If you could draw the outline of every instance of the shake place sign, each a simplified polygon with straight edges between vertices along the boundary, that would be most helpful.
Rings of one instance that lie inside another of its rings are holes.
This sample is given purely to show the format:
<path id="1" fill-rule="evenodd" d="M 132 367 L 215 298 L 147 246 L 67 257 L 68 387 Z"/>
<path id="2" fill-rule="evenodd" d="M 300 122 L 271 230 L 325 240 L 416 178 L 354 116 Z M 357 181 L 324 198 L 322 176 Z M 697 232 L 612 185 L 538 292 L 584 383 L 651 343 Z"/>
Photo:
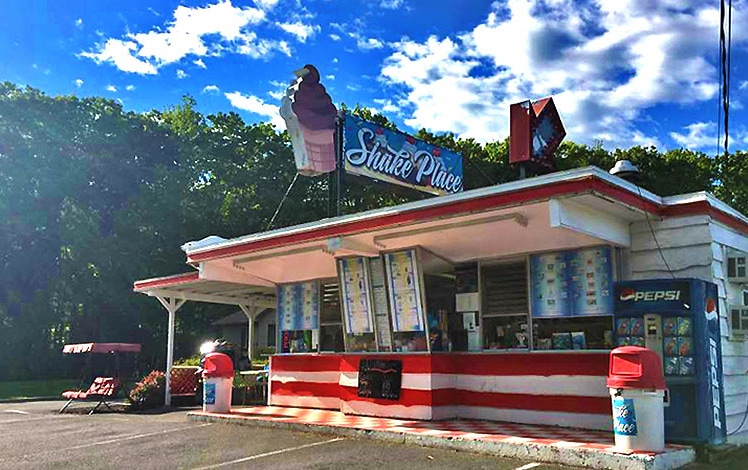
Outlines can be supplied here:
<path id="1" fill-rule="evenodd" d="M 344 113 L 342 121 L 343 151 L 344 170 L 348 173 L 364 176 L 438 195 L 453 194 L 463 190 L 462 156 L 443 148 L 428 144 L 402 133 L 385 129 L 377 124 L 369 122 Z"/>

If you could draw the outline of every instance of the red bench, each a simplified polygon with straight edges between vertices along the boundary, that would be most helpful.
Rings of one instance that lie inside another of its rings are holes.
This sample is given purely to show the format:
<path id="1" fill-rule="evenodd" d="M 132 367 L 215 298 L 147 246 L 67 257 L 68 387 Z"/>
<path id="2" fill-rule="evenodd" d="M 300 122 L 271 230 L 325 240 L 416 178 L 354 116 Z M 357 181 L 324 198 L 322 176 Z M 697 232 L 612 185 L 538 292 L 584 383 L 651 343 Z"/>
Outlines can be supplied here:
<path id="1" fill-rule="evenodd" d="M 110 411 L 113 411 L 107 400 L 115 396 L 120 384 L 118 379 L 113 377 L 97 377 L 86 391 L 66 391 L 62 393 L 63 397 L 68 399 L 68 402 L 60 409 L 60 413 L 64 411 L 76 400 L 90 401 L 97 400 L 96 406 L 89 412 L 89 415 L 94 413 L 103 403 Z"/>

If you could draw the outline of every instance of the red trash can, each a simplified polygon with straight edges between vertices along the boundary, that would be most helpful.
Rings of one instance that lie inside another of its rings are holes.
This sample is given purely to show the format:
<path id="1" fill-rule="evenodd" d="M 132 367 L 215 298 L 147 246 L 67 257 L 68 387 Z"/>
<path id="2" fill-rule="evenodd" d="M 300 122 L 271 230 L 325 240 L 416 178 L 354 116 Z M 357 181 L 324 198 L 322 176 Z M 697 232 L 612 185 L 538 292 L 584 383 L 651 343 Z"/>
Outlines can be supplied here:
<path id="1" fill-rule="evenodd" d="M 203 379 L 203 411 L 207 412 L 226 413 L 230 411 L 234 373 L 233 362 L 227 354 L 213 352 L 206 355 L 205 357 L 202 375 Z"/>
<path id="2" fill-rule="evenodd" d="M 612 399 L 615 446 L 623 450 L 631 451 L 636 450 L 658 452 L 664 450 L 664 399 L 666 388 L 662 367 L 662 359 L 654 350 L 638 346 L 625 346 L 614 349 L 610 354 L 609 370 L 607 385 Z"/>

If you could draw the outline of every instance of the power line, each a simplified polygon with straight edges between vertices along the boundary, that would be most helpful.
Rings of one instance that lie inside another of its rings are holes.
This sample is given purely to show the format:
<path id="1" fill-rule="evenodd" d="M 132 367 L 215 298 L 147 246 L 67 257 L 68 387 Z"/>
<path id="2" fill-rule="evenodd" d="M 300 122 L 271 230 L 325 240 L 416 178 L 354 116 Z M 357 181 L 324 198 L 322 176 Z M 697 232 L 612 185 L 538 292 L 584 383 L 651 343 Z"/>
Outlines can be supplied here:
<path id="1" fill-rule="evenodd" d="M 292 181 L 287 189 L 274 214 L 266 227 L 266 231 L 270 229 L 278 214 L 283 204 L 287 198 L 291 190 L 298 178 L 299 174 L 297 171 Z"/>

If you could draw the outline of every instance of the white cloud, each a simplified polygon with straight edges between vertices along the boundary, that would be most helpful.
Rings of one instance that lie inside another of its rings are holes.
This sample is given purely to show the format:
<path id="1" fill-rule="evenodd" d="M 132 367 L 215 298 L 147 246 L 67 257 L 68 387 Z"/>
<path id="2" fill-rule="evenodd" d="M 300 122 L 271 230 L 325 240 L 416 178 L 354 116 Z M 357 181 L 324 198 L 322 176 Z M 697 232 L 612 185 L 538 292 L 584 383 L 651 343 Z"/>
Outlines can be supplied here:
<path id="1" fill-rule="evenodd" d="M 74 82 L 77 88 L 80 88 L 84 83 L 84 81 L 83 80 L 79 78 L 80 79 L 76 79 Z"/>
<path id="2" fill-rule="evenodd" d="M 135 57 L 132 53 L 136 51 L 138 46 L 135 42 L 116 39 L 108 39 L 105 44 L 97 53 L 87 52 L 80 53 L 80 56 L 89 58 L 100 64 L 107 62 L 111 62 L 120 70 L 124 72 L 135 73 L 143 75 L 151 75 L 157 73 L 157 68 L 153 64 Z"/>
<path id="3" fill-rule="evenodd" d="M 277 128 L 281 130 L 285 129 L 285 124 L 279 113 L 279 106 L 267 103 L 263 100 L 253 95 L 245 95 L 239 92 L 233 92 L 224 94 L 233 107 L 247 111 L 269 118 L 270 122 Z"/>
<path id="4" fill-rule="evenodd" d="M 382 0 L 378 3 L 380 7 L 386 9 L 397 9 L 403 6 L 404 2 L 404 0 Z"/>
<path id="5" fill-rule="evenodd" d="M 75 26 L 79 29 L 82 29 L 83 27 L 83 20 L 80 18 L 79 18 L 74 22 Z"/>
<path id="6" fill-rule="evenodd" d="M 286 41 L 281 41 L 258 38 L 254 28 L 266 21 L 266 10 L 274 7 L 277 2 L 265 0 L 257 3 L 261 8 L 234 6 L 230 0 L 221 0 L 216 3 L 203 7 L 195 7 L 177 6 L 173 14 L 173 19 L 162 27 L 155 27 L 150 31 L 126 34 L 123 39 L 110 38 L 95 51 L 82 52 L 80 56 L 90 58 L 99 63 L 110 62 L 122 71 L 143 74 L 156 74 L 158 69 L 168 64 L 176 63 L 189 56 L 196 56 L 195 63 L 202 57 L 210 55 L 221 55 L 227 52 L 241 53 L 256 58 L 265 57 L 277 51 L 290 56 L 290 49 Z"/>
<path id="7" fill-rule="evenodd" d="M 201 59 L 197 59 L 193 61 L 193 65 L 194 64 L 199 67 L 205 69 L 207 69 L 207 67 L 203 60 Z"/>
<path id="8" fill-rule="evenodd" d="M 748 80 L 744 80 L 746 81 L 742 81 L 739 85 L 739 90 L 743 90 L 748 89 Z"/>
<path id="9" fill-rule="evenodd" d="M 399 106 L 395 105 L 391 100 L 387 99 L 374 99 L 373 101 L 377 104 L 381 113 L 390 113 L 399 114 L 401 110 Z"/>
<path id="10" fill-rule="evenodd" d="M 295 83 L 295 79 L 286 83 L 277 80 L 273 80 L 268 83 L 276 89 L 268 92 L 268 96 L 272 98 L 277 101 L 280 101 L 285 94 L 288 87 L 290 83 Z"/>
<path id="11" fill-rule="evenodd" d="M 692 149 L 717 148 L 717 138 L 716 133 L 717 127 L 714 122 L 707 123 L 703 122 L 697 122 L 684 127 L 688 131 L 686 134 L 674 132 L 669 134 L 672 139 L 681 146 Z"/>
<path id="12" fill-rule="evenodd" d="M 365 51 L 376 49 L 380 49 L 384 47 L 384 42 L 379 39 L 371 37 L 367 37 L 360 32 L 367 30 L 366 24 L 360 19 L 355 21 L 352 27 L 346 24 L 334 23 L 330 23 L 330 27 L 351 38 L 356 41 L 356 45 L 360 50 Z M 330 36 L 332 40 L 337 40 L 341 39 L 341 36 L 337 34 L 331 34 Z"/>
<path id="13" fill-rule="evenodd" d="M 177 79 L 183 79 L 187 77 L 188 75 L 185 71 L 181 69 L 177 69 L 176 71 L 176 75 Z"/>
<path id="14" fill-rule="evenodd" d="M 338 63 L 339 61 L 337 57 L 336 57 L 332 59 L 333 64 L 334 63 Z"/>
<path id="15" fill-rule="evenodd" d="M 255 59 L 265 58 L 274 51 L 277 51 L 289 57 L 291 56 L 291 50 L 286 41 L 267 40 L 265 39 L 256 40 L 256 37 L 253 33 L 250 40 L 238 46 L 236 51 L 241 54 L 246 55 Z"/>
<path id="16" fill-rule="evenodd" d="M 126 91 L 133 91 L 135 90 L 135 86 L 133 85 L 127 85 L 125 88 Z"/>
<path id="17" fill-rule="evenodd" d="M 327 74 L 329 75 L 325 75 L 325 79 L 328 80 L 335 80 L 335 78 L 336 78 L 334 74 Z"/>
<path id="18" fill-rule="evenodd" d="M 334 41 L 339 41 L 341 39 L 340 35 L 332 33 L 330 34 L 329 35 L 330 39 L 332 39 Z"/>
<path id="19" fill-rule="evenodd" d="M 384 43 L 380 40 L 375 38 L 369 38 L 357 37 L 357 45 L 359 49 L 364 50 L 380 49 L 384 47 Z"/>
<path id="20" fill-rule="evenodd" d="M 117 92 L 117 88 L 113 85 L 109 84 L 106 88 L 107 91 L 112 92 Z"/>
<path id="21" fill-rule="evenodd" d="M 277 23 L 277 26 L 286 32 L 296 37 L 300 42 L 304 43 L 310 37 L 314 36 L 320 30 L 320 26 L 316 25 L 309 25 L 298 21 L 293 23 Z"/>
<path id="22" fill-rule="evenodd" d="M 687 132 L 683 133 L 674 132 L 670 132 L 669 136 L 680 146 L 691 149 L 697 149 L 707 153 L 722 152 L 724 148 L 724 131 L 714 122 L 696 122 L 684 127 Z M 741 125 L 736 127 L 731 126 L 728 143 L 728 147 L 732 150 L 736 145 L 745 147 L 744 146 L 748 145 L 748 129 Z"/>
<path id="23" fill-rule="evenodd" d="M 212 85 L 207 85 L 203 88 L 202 92 L 205 93 L 217 93 L 220 91 L 218 86 L 214 85 L 210 84 Z"/>
<path id="24" fill-rule="evenodd" d="M 658 104 L 675 102 L 686 106 L 713 99 L 718 92 L 715 66 L 708 60 L 714 49 L 714 32 L 719 28 L 717 6 L 694 2 L 664 1 L 659 3 L 613 0 L 601 0 L 594 5 L 565 0 L 510 0 L 505 4 L 496 4 L 483 23 L 462 34 L 449 37 L 431 37 L 423 41 L 404 40 L 391 46 L 395 51 L 384 61 L 380 78 L 391 87 L 391 95 L 398 100 L 408 100 L 405 123 L 414 128 L 424 127 L 432 131 L 451 131 L 483 141 L 495 141 L 508 136 L 508 111 L 510 103 L 553 95 L 571 140 L 588 143 L 603 139 L 606 145 L 629 145 L 633 142 L 653 142 L 657 141 L 637 131 L 634 122 L 644 109 Z M 745 24 L 748 20 L 745 8 L 734 11 L 733 24 Z M 733 31 L 733 41 L 739 43 L 748 38 L 748 32 Z"/>
<path id="25" fill-rule="evenodd" d="M 262 9 L 266 11 L 273 9 L 278 3 L 279 0 L 254 0 L 255 5 Z"/>

